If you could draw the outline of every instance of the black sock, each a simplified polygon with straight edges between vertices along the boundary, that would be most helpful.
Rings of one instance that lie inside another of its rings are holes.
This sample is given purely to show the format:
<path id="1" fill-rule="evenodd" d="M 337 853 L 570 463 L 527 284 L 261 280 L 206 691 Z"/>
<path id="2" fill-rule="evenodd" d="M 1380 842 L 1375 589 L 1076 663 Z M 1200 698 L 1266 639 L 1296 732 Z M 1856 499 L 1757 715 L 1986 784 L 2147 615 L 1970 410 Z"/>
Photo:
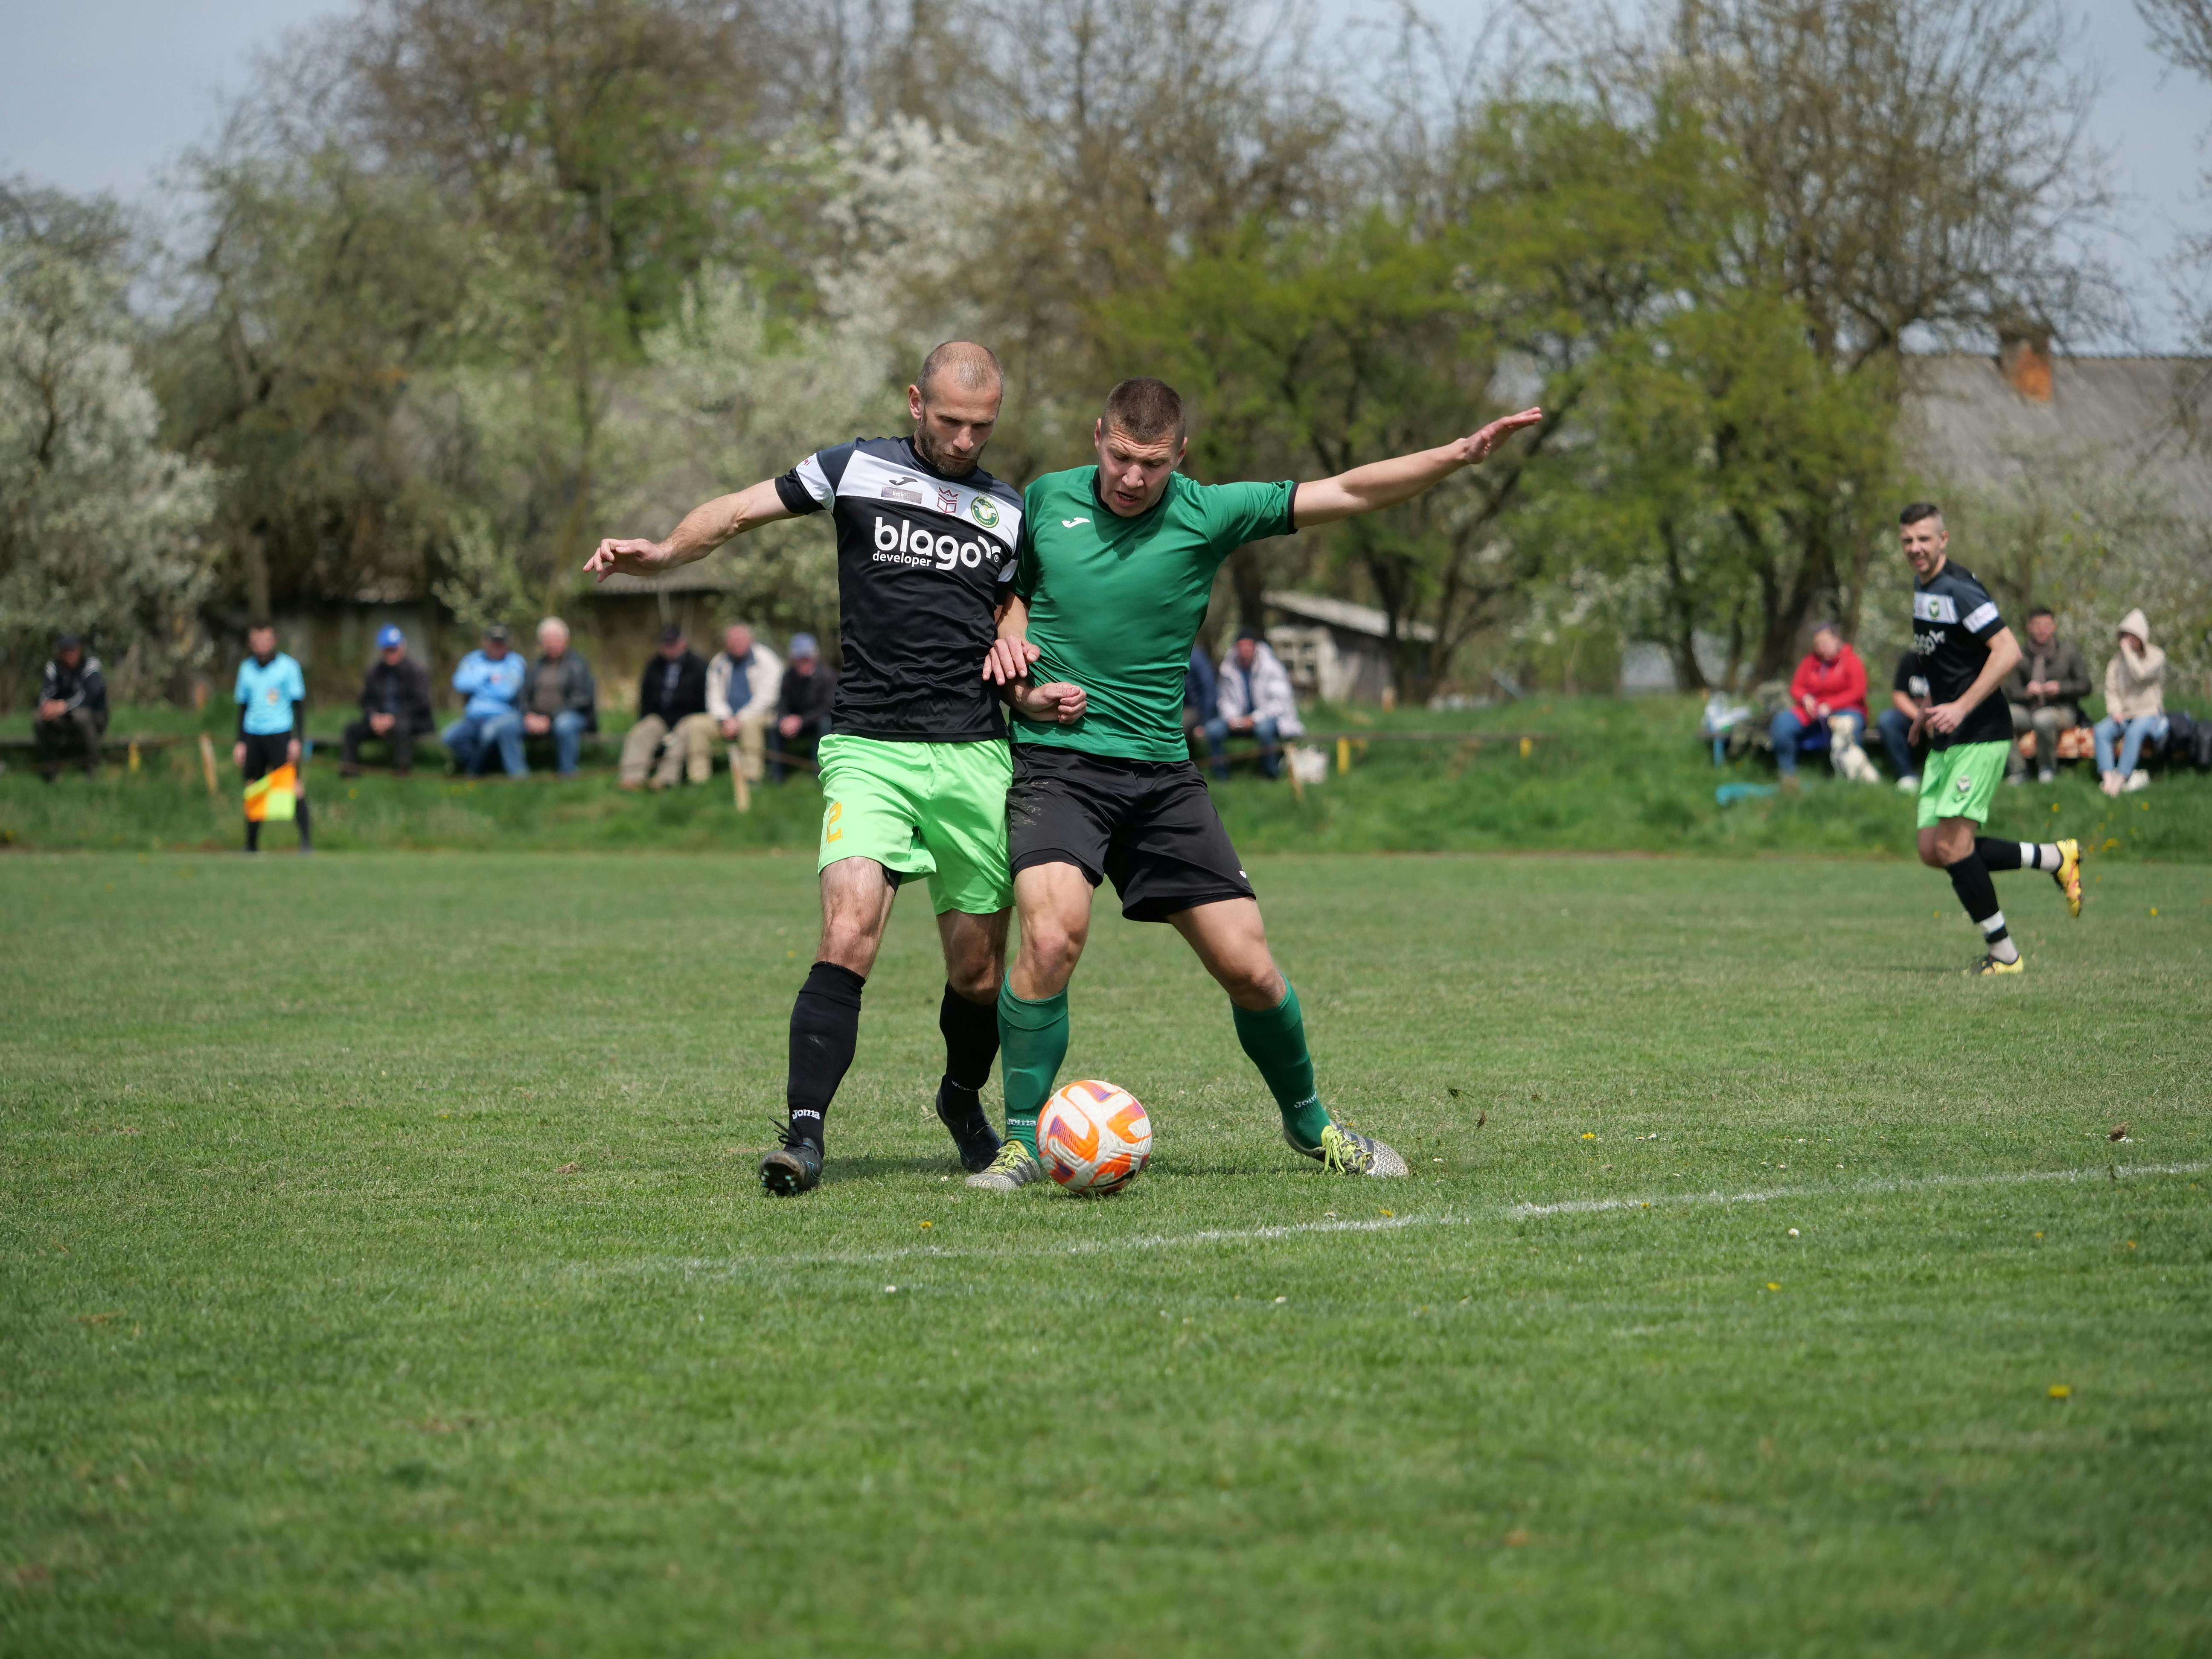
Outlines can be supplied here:
<path id="1" fill-rule="evenodd" d="M 246 850 L 250 853 L 258 852 L 258 848 L 261 825 L 260 821 L 247 819 L 246 825 Z"/>
<path id="2" fill-rule="evenodd" d="M 980 1005 L 969 1001 L 947 983 L 940 1006 L 939 1026 L 945 1042 L 946 1060 L 943 1082 L 957 1105 L 972 1106 L 988 1079 L 1000 1043 L 995 994 L 990 1002 Z"/>
<path id="3" fill-rule="evenodd" d="M 2002 962 L 2016 959 L 2017 949 L 2008 943 L 2008 932 L 1989 871 L 1978 854 L 1972 854 L 1948 867 L 1948 873 L 1963 908 L 1984 933 L 1991 955 Z"/>
<path id="4" fill-rule="evenodd" d="M 864 978 L 844 967 L 824 961 L 817 961 L 795 1000 L 791 1018 L 787 1103 L 792 1132 L 820 1149 L 823 1142 L 823 1120 L 829 1105 L 854 1057 Z"/>
<path id="5" fill-rule="evenodd" d="M 1980 836 L 1975 842 L 1975 855 L 1988 871 L 1993 872 L 2017 870 L 2028 866 L 2022 858 L 2022 844 L 2019 842 Z"/>
<path id="6" fill-rule="evenodd" d="M 311 824 L 309 805 L 304 796 L 297 799 L 295 809 L 295 820 L 298 830 L 299 844 L 303 849 L 311 847 Z"/>

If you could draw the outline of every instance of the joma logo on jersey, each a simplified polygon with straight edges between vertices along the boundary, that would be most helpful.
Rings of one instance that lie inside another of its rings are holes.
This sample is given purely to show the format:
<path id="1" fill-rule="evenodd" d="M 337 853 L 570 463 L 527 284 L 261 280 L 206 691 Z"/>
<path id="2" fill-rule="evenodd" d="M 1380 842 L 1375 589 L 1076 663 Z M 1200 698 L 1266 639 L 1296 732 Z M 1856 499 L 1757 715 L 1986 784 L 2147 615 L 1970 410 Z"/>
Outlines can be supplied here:
<path id="1" fill-rule="evenodd" d="M 928 529 L 902 520 L 889 522 L 878 516 L 873 520 L 873 539 L 879 562 L 928 566 L 940 571 L 950 571 L 957 567 L 974 568 L 982 562 L 986 550 L 978 541 L 963 541 L 952 535 L 933 535 Z"/>

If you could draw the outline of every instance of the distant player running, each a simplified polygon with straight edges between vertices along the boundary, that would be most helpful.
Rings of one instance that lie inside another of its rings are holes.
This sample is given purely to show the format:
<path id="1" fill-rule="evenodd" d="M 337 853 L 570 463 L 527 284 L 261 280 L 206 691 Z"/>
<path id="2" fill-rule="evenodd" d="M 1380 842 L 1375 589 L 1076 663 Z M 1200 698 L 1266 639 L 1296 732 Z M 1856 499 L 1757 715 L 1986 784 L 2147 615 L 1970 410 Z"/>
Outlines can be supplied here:
<path id="1" fill-rule="evenodd" d="M 650 575 L 699 558 L 728 539 L 771 522 L 830 508 L 836 532 L 844 668 L 818 757 L 825 807 L 817 859 L 823 920 L 817 955 L 792 1010 L 784 1144 L 762 1158 L 759 1176 L 772 1194 L 803 1194 L 820 1182 L 826 1110 L 855 1054 L 861 995 L 902 878 L 927 876 L 948 975 L 939 1016 L 947 1057 L 935 1104 L 969 1170 L 988 1167 L 1000 1146 L 978 1099 L 1000 1045 L 994 1006 L 1002 975 L 1011 888 L 1003 828 L 1009 761 L 998 698 L 978 674 L 1010 590 L 1024 509 L 1019 494 L 976 465 L 999 415 L 1004 382 L 997 359 L 981 345 L 951 342 L 933 350 L 908 393 L 912 438 L 860 440 L 815 453 L 787 474 L 695 508 L 665 540 L 604 540 L 585 568 L 602 579 L 615 571 Z M 1017 686 L 1017 702 L 1041 721 L 1080 714 L 1084 698 L 1073 686 Z"/>
<path id="2" fill-rule="evenodd" d="M 1188 437 L 1181 398 L 1158 380 L 1135 379 L 1114 387 L 1093 434 L 1099 464 L 1044 476 L 1030 484 L 1017 593 L 986 673 L 1005 684 L 1024 675 L 1081 686 L 1088 700 L 1082 717 L 1059 725 L 1032 719 L 1017 704 L 1007 832 L 1022 939 L 999 1000 L 1008 1138 L 996 1161 L 969 1185 L 1009 1192 L 1040 1178 L 1035 1127 L 1069 1044 L 1066 989 L 1087 938 L 1094 888 L 1110 877 L 1129 920 L 1165 921 L 1176 927 L 1230 997 L 1237 1036 L 1276 1099 L 1289 1146 L 1336 1173 L 1405 1176 L 1404 1159 L 1384 1143 L 1334 1123 L 1317 1091 L 1297 998 L 1273 962 L 1252 888 L 1190 756 L 1182 716 L 1186 671 L 1218 567 L 1239 545 L 1402 503 L 1486 456 L 1505 436 L 1542 418 L 1529 410 L 1442 447 L 1361 467 L 1318 483 L 1242 483 L 1207 487 L 1178 473 Z"/>
<path id="3" fill-rule="evenodd" d="M 1994 692 L 2021 659 L 2020 647 L 1989 593 L 1972 574 L 1947 558 L 1948 532 L 1937 506 L 1921 501 L 1906 507 L 1900 516 L 1902 548 L 1916 574 L 1913 599 L 1916 647 L 1929 684 L 1929 703 L 1915 720 L 1908 742 L 1928 738 L 1929 750 L 1917 799 L 1917 848 L 1923 864 L 1947 870 L 1961 904 L 1984 933 L 1986 954 L 1967 973 L 1976 975 L 2020 974 L 2025 968 L 1997 901 L 1991 872 L 2030 869 L 2051 872 L 2072 915 L 2078 917 L 2081 904 L 2078 843 L 2071 839 L 2041 844 L 1978 836 L 2004 774 L 2013 733 L 2008 704 Z"/>

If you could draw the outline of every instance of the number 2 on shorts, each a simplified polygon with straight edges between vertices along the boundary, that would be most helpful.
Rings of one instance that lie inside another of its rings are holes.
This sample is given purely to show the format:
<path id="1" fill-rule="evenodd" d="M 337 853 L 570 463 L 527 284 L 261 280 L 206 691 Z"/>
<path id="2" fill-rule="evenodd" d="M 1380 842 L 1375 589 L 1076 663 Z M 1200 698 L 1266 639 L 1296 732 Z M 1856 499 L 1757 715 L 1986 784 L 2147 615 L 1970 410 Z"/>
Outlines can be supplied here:
<path id="1" fill-rule="evenodd" d="M 842 802 L 832 801 L 829 804 L 825 815 L 823 840 L 825 843 L 833 842 L 841 839 L 842 835 L 842 828 L 838 827 L 842 817 Z"/>

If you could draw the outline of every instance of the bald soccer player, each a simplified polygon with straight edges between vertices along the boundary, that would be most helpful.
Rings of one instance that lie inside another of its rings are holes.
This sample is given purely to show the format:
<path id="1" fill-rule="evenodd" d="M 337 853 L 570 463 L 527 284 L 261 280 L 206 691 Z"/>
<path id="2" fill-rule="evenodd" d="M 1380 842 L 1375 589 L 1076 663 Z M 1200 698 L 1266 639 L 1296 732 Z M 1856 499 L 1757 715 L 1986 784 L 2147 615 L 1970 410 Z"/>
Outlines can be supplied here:
<path id="1" fill-rule="evenodd" d="M 996 1010 L 1012 899 L 1004 819 L 1010 767 L 1001 696 L 1041 724 L 1080 717 L 1085 700 L 1076 687 L 1018 681 L 1001 694 L 980 672 L 1011 593 L 1023 514 L 1021 495 L 978 466 L 1000 413 L 1004 379 L 994 355 L 973 343 L 947 343 L 932 351 L 908 393 L 911 436 L 856 441 L 813 453 L 787 474 L 695 508 L 665 540 L 604 540 L 585 568 L 601 579 L 616 571 L 648 576 L 690 562 L 763 525 L 827 510 L 836 531 L 843 668 L 819 759 L 824 806 L 817 858 L 823 921 L 818 951 L 791 1013 L 787 1125 L 759 1165 L 763 1186 L 779 1196 L 809 1192 L 821 1181 L 826 1111 L 855 1054 L 862 992 L 902 879 L 927 877 L 948 974 L 939 1018 L 947 1054 L 935 1104 L 969 1171 L 988 1168 L 1000 1146 L 978 1098 L 999 1049 Z"/>

